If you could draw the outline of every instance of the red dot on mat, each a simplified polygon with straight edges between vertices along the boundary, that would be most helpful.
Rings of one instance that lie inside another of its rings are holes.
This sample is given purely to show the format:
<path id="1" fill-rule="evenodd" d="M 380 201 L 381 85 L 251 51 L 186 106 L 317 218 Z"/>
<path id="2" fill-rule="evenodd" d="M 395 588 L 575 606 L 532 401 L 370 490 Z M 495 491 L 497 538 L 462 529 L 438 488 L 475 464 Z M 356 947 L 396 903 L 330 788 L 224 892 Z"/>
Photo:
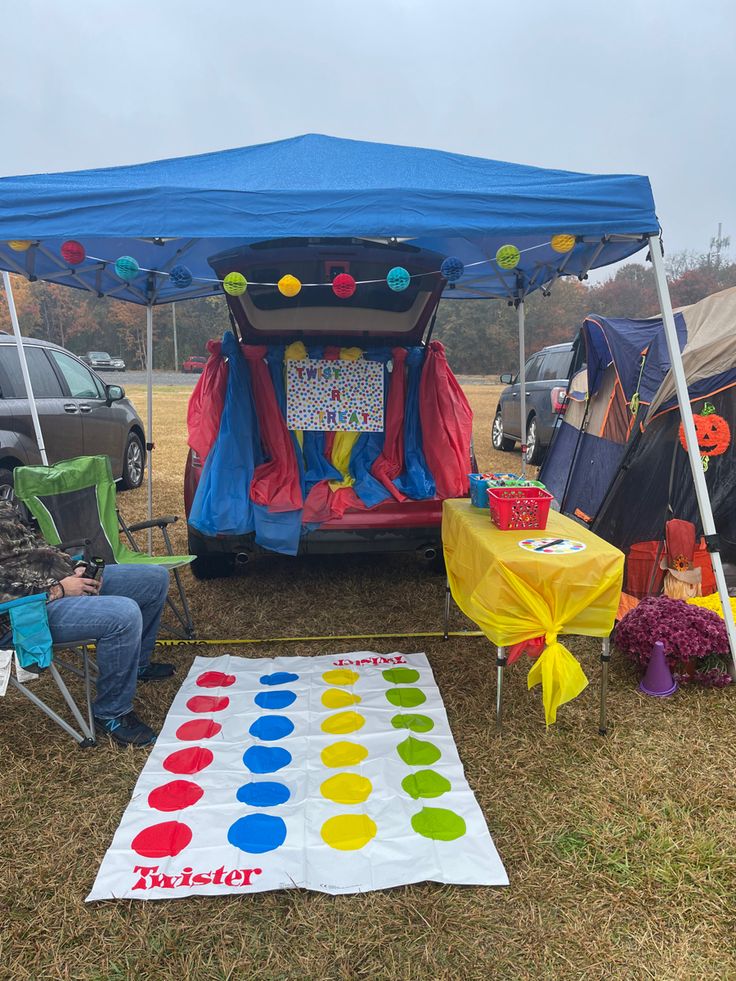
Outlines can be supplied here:
<path id="1" fill-rule="evenodd" d="M 152 790 L 148 797 L 148 803 L 151 808 L 162 811 L 176 811 L 193 805 L 202 797 L 204 792 L 201 787 L 191 781 L 181 780 L 174 780 Z"/>
<path id="2" fill-rule="evenodd" d="M 236 679 L 235 675 L 230 675 L 216 671 L 207 671 L 198 677 L 196 683 L 200 687 L 210 688 L 221 687 L 228 687 L 235 683 Z"/>
<path id="3" fill-rule="evenodd" d="M 230 701 L 228 697 L 224 696 L 218 696 L 198 695 L 189 699 L 186 704 L 188 709 L 193 712 L 214 712 L 226 709 Z"/>
<path id="4" fill-rule="evenodd" d="M 178 855 L 190 842 L 192 838 L 192 831 L 187 825 L 176 821 L 169 821 L 150 826 L 141 831 L 132 841 L 131 848 L 140 855 L 149 858 L 160 858 Z"/>
<path id="5" fill-rule="evenodd" d="M 163 762 L 163 766 L 167 771 L 178 774 L 195 774 L 205 769 L 213 762 L 214 756 L 211 750 L 203 747 L 194 747 L 176 751 L 168 756 Z"/>
<path id="6" fill-rule="evenodd" d="M 176 737 L 181 740 L 195 740 L 213 737 L 221 731 L 222 726 L 211 719 L 198 719 L 184 723 L 176 730 Z"/>

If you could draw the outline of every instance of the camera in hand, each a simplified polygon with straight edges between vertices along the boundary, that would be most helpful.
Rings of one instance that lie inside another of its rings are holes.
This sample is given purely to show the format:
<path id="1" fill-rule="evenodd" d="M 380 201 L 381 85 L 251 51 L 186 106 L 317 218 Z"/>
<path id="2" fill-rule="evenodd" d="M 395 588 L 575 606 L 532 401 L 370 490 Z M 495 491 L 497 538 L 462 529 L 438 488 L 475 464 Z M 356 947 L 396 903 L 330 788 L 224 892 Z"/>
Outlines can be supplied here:
<path id="1" fill-rule="evenodd" d="M 101 580 L 105 566 L 105 560 L 101 557 L 93 557 L 85 561 L 85 577 L 87 578 L 94 579 L 99 582 Z"/>

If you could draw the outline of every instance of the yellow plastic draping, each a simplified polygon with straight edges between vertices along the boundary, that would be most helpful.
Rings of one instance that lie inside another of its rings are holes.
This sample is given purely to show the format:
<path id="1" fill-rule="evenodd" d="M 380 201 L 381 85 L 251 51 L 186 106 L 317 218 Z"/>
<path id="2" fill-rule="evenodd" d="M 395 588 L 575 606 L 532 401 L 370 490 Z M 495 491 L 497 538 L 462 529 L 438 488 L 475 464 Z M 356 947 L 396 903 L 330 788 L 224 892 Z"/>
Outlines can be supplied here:
<path id="1" fill-rule="evenodd" d="M 349 471 L 350 458 L 355 443 L 360 436 L 360 432 L 336 431 L 334 439 L 331 457 L 332 463 L 344 477 L 341 481 L 332 480 L 329 484 L 331 490 L 335 491 L 342 488 L 349 487 L 354 484 L 354 479 Z M 356 361 L 363 355 L 363 351 L 358 347 L 340 348 L 340 360 Z"/>
<path id="2" fill-rule="evenodd" d="M 445 561 L 452 595 L 459 608 L 499 647 L 508 647 L 538 636 L 545 636 L 546 647 L 529 671 L 528 688 L 542 682 L 546 725 L 556 722 L 557 708 L 578 695 L 587 685 L 587 680 L 578 662 L 557 637 L 564 633 L 605 638 L 612 630 L 620 598 L 624 561 L 623 553 L 558 512 L 550 512 L 546 530 L 500 531 L 492 524 L 488 510 L 473 507 L 468 500 L 444 501 L 442 532 Z M 584 543 L 585 550 L 565 554 L 539 554 L 520 548 L 519 541 L 535 537 L 568 538 Z"/>

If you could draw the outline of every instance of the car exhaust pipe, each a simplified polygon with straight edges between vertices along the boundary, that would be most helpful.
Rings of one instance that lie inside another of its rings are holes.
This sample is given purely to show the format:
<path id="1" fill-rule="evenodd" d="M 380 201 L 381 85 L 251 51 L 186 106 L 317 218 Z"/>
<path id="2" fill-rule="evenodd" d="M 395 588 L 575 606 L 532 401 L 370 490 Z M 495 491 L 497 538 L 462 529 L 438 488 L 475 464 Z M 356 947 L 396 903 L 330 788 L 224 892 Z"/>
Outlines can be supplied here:
<path id="1" fill-rule="evenodd" d="M 426 546 L 422 551 L 422 556 L 425 561 L 430 562 L 435 560 L 437 556 L 437 548 L 433 546 Z"/>
<path id="2" fill-rule="evenodd" d="M 245 552 L 240 552 L 236 554 L 235 559 L 236 564 L 243 566 L 247 564 L 250 560 L 250 556 Z"/>

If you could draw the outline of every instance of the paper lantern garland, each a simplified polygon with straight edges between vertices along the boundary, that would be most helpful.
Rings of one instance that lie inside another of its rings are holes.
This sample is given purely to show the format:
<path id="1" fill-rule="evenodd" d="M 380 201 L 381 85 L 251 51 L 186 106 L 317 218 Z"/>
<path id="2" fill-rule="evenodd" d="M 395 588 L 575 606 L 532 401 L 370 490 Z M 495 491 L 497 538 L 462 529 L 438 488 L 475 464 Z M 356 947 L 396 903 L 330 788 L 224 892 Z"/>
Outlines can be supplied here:
<path id="1" fill-rule="evenodd" d="M 280 293 L 285 296 L 290 298 L 295 296 L 301 291 L 302 287 L 301 281 L 292 275 L 286 274 L 279 280 L 277 285 Z"/>
<path id="2" fill-rule="evenodd" d="M 136 259 L 130 256 L 121 256 L 116 261 L 114 265 L 115 272 L 117 276 L 127 282 L 131 282 L 136 278 L 140 271 L 139 265 Z"/>
<path id="3" fill-rule="evenodd" d="M 71 265 L 78 265 L 82 263 L 86 256 L 86 250 L 82 244 L 75 240 L 68 240 L 61 245 L 60 252 L 63 259 Z"/>
<path id="4" fill-rule="evenodd" d="M 450 256 L 444 259 L 440 268 L 440 272 L 449 283 L 455 283 L 461 278 L 464 272 L 464 264 L 458 257 Z"/>
<path id="5" fill-rule="evenodd" d="M 172 268 L 169 275 L 173 286 L 178 289 L 183 289 L 189 287 L 192 282 L 192 275 L 189 269 L 180 263 Z"/>
<path id="6" fill-rule="evenodd" d="M 566 234 L 558 234 L 553 236 L 550 243 L 551 247 L 555 252 L 562 253 L 570 252 L 574 248 L 576 240 L 574 235 Z"/>
<path id="7" fill-rule="evenodd" d="M 511 270 L 517 267 L 521 258 L 521 254 L 518 248 L 510 244 L 500 246 L 496 253 L 496 262 L 502 269 Z"/>
<path id="8" fill-rule="evenodd" d="M 32 241 L 28 240 L 13 240 L 8 242 L 8 246 L 10 247 L 12 251 L 19 252 L 24 252 L 28 250 L 32 245 Z"/>
<path id="9" fill-rule="evenodd" d="M 401 292 L 407 289 L 410 283 L 411 277 L 409 273 L 404 267 L 396 266 L 389 271 L 386 278 L 387 284 L 392 291 Z"/>
<path id="10" fill-rule="evenodd" d="M 223 288 L 229 295 L 236 296 L 243 295 L 246 291 L 248 283 L 244 275 L 236 271 L 228 273 L 224 278 L 223 283 Z"/>
<path id="11" fill-rule="evenodd" d="M 340 273 L 334 277 L 332 284 L 332 290 L 337 297 L 344 299 L 352 297 L 356 290 L 356 282 L 353 276 L 347 273 Z"/>

